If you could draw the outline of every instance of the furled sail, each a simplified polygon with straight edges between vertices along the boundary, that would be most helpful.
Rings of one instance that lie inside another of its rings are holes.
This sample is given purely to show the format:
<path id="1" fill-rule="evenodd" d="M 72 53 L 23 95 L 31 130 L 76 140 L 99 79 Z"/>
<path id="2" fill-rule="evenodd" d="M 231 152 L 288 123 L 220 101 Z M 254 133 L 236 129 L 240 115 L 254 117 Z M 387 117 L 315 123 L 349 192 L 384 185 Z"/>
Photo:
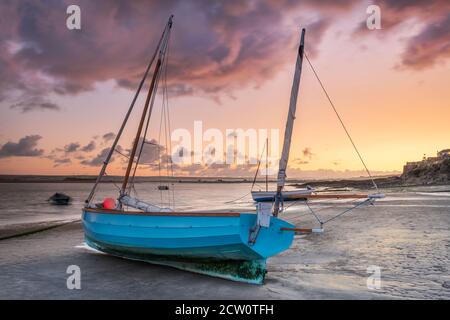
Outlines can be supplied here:
<path id="1" fill-rule="evenodd" d="M 125 206 L 131 207 L 146 212 L 171 212 L 173 211 L 169 208 L 163 208 L 143 201 L 133 197 L 126 195 L 123 196 L 119 198 L 119 200 L 122 205 Z"/>
<path id="2" fill-rule="evenodd" d="M 279 162 L 279 166 L 277 182 L 277 193 L 275 199 L 275 203 L 273 211 L 274 215 L 277 216 L 280 210 L 281 194 L 285 184 L 287 163 L 288 163 L 292 134 L 297 104 L 297 99 L 300 82 L 300 77 L 302 69 L 303 55 L 304 51 L 304 47 L 305 29 L 302 29 L 301 38 L 297 58 L 294 77 L 292 87 L 288 114 L 284 136 L 284 140 L 282 154 Z"/>

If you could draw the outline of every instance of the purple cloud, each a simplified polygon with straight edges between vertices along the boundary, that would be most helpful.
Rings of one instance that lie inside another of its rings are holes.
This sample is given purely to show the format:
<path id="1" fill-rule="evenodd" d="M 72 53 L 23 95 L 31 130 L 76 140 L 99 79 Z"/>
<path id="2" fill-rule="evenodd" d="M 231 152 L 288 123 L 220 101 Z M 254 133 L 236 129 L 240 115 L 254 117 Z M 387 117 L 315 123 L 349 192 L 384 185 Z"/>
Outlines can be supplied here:
<path id="1" fill-rule="evenodd" d="M 380 0 L 376 4 L 380 6 L 381 12 L 381 24 L 384 31 L 391 31 L 405 23 L 414 19 L 419 23 L 423 23 L 424 25 L 417 35 L 411 37 L 406 39 L 406 46 L 400 56 L 399 69 L 422 69 L 432 67 L 437 63 L 445 60 L 450 57 L 450 37 L 449 33 L 450 25 L 450 2 L 446 0 L 420 0 L 416 1 L 400 0 Z M 355 31 L 356 36 L 375 34 L 366 28 L 366 21 L 362 21 Z M 385 33 L 377 33 L 382 36 L 390 33 Z"/>
<path id="2" fill-rule="evenodd" d="M 15 156 L 20 157 L 34 157 L 43 155 L 44 151 L 43 149 L 36 149 L 39 140 L 43 138 L 39 135 L 30 135 L 22 138 L 17 142 L 8 142 L 1 146 L 0 151 L 0 158 L 13 157 Z"/>
<path id="3" fill-rule="evenodd" d="M 93 141 L 90 142 L 86 145 L 81 148 L 81 151 L 86 152 L 90 152 L 94 150 L 95 150 L 96 146 L 95 142 Z"/>
<path id="4" fill-rule="evenodd" d="M 402 55 L 402 66 L 405 67 L 417 69 L 423 69 L 434 65 L 439 62 L 443 61 L 450 57 L 450 12 L 447 16 L 428 25 L 416 36 L 409 40 L 405 50 Z"/>
<path id="5" fill-rule="evenodd" d="M 79 149 L 80 145 L 80 144 L 75 142 L 64 146 L 64 151 L 67 153 L 71 153 L 77 151 Z"/>
<path id="6" fill-rule="evenodd" d="M 0 23 L 0 37 L 5 40 L 0 49 L 0 98 L 7 102 L 15 100 L 10 106 L 25 112 L 36 110 L 59 110 L 60 106 L 48 100 L 51 94 L 64 95 L 75 94 L 93 89 L 96 83 L 114 79 L 118 86 L 135 89 L 169 14 L 174 12 L 175 18 L 170 51 L 168 77 L 169 92 L 173 95 L 206 95 L 218 100 L 221 94 L 228 94 L 243 86 L 258 85 L 271 78 L 293 54 L 286 49 L 298 41 L 298 27 L 293 27 L 291 33 L 282 28 L 284 18 L 290 12 L 301 7 L 315 7 L 324 12 L 337 7 L 333 2 L 317 5 L 313 1 L 293 2 L 260 1 L 256 2 L 228 1 L 224 2 L 202 1 L 130 1 L 116 0 L 78 1 L 82 15 L 82 29 L 75 32 L 65 28 L 66 10 L 71 1 L 42 1 L 21 0 L 0 2 L 0 9 L 4 18 Z M 325 31 L 326 27 L 323 21 L 316 27 L 321 27 L 317 35 Z M 353 1 L 343 1 L 345 7 Z M 318 43 L 318 37 L 310 46 Z"/>
<path id="7" fill-rule="evenodd" d="M 110 148 L 104 148 L 104 149 L 100 151 L 101 152 L 97 154 L 97 156 L 91 159 L 87 160 L 82 160 L 80 163 L 83 165 L 96 167 L 102 165 L 106 158 L 108 153 L 109 153 Z M 111 163 L 114 159 L 112 158 L 110 162 Z"/>
<path id="8" fill-rule="evenodd" d="M 116 134 L 112 132 L 108 132 L 110 133 L 107 133 L 102 136 L 105 142 L 107 142 L 114 139 L 116 136 Z"/>
<path id="9" fill-rule="evenodd" d="M 56 159 L 52 160 L 54 161 L 54 167 L 58 167 L 58 166 L 71 164 L 72 162 L 70 158 L 64 158 L 60 159 Z"/>
<path id="10" fill-rule="evenodd" d="M 3 17 L 0 22 L 0 100 L 12 108 L 27 112 L 38 110 L 61 110 L 60 106 L 50 100 L 51 96 L 72 95 L 91 90 L 99 83 L 112 80 L 120 87 L 135 89 L 170 13 L 175 14 L 170 50 L 168 74 L 169 93 L 173 96 L 188 95 L 208 96 L 218 102 L 223 95 L 232 96 L 233 91 L 246 87 L 256 87 L 273 78 L 283 65 L 294 61 L 292 48 L 298 43 L 299 27 L 308 27 L 308 36 L 315 41 L 308 41 L 306 50 L 312 55 L 316 55 L 322 38 L 339 16 L 345 14 L 360 2 L 355 0 L 295 1 L 204 1 L 174 0 L 170 1 L 78 0 L 82 15 L 82 29 L 75 31 L 66 29 L 66 8 L 73 2 L 66 0 L 34 1 L 28 0 L 0 1 L 0 11 Z M 426 24 L 418 36 L 409 39 L 401 60 L 403 66 L 411 68 L 424 68 L 448 58 L 449 38 L 444 31 L 448 29 L 449 2 L 444 0 L 416 1 L 380 0 L 383 29 L 393 28 L 413 16 Z M 358 33 L 365 32 L 365 19 L 362 20 Z"/>

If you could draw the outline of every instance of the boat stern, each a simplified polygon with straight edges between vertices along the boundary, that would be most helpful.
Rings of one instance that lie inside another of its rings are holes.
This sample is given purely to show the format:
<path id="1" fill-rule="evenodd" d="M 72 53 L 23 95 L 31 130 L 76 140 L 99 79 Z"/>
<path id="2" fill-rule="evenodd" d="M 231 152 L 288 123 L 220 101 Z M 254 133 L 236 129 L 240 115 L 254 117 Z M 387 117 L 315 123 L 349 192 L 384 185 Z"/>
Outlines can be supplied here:
<path id="1" fill-rule="evenodd" d="M 265 259 L 269 258 L 286 250 L 291 246 L 294 238 L 294 233 L 292 232 L 282 230 L 282 228 L 294 228 L 295 226 L 288 222 L 279 218 L 272 216 L 270 218 L 270 223 L 268 227 L 260 226 L 253 236 L 255 237 L 252 242 L 252 232 L 255 232 L 255 227 L 257 227 L 257 215 L 248 213 L 249 214 L 241 214 L 241 219 L 243 220 L 241 232 L 241 238 L 243 242 L 245 241 L 252 250 Z"/>

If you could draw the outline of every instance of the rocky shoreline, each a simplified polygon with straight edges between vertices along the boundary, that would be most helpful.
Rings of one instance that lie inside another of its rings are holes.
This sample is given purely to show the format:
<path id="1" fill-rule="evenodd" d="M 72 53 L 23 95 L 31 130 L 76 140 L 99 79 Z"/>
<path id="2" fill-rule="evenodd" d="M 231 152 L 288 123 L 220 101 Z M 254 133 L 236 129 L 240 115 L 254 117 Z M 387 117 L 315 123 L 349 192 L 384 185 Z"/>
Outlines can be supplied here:
<path id="1" fill-rule="evenodd" d="M 410 162 L 405 165 L 402 175 L 395 176 L 375 177 L 374 180 L 379 188 L 399 188 L 421 186 L 427 186 L 450 185 L 450 158 L 436 158 L 429 158 L 416 162 Z M 312 187 L 325 187 L 329 189 L 337 188 L 338 189 L 346 188 L 369 189 L 373 187 L 373 182 L 369 179 L 366 178 L 362 179 L 321 180 L 313 181 L 297 184 L 291 184 L 296 187 L 304 187 L 308 185 Z"/>

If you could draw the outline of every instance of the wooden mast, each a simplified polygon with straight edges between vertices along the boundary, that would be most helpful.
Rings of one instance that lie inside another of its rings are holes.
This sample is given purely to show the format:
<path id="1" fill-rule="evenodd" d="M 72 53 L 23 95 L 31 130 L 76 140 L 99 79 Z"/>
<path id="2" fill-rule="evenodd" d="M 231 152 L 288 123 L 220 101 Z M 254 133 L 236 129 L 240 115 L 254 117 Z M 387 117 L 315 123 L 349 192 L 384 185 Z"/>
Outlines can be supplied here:
<path id="1" fill-rule="evenodd" d="M 154 70 L 152 79 L 147 96 L 142 114 L 136 134 L 129 160 L 127 168 L 122 185 L 120 195 L 125 195 L 128 182 L 130 174 L 134 161 L 140 137 L 144 123 L 149 107 L 150 102 L 153 95 L 156 82 L 157 81 L 164 54 L 167 47 L 168 35 L 170 31 L 172 25 L 172 21 L 173 15 L 169 18 L 168 27 L 166 33 L 159 52 L 159 56 Z"/>
<path id="2" fill-rule="evenodd" d="M 288 163 L 290 147 L 295 116 L 297 103 L 297 99 L 300 82 L 300 77 L 302 69 L 303 56 L 304 52 L 304 47 L 305 29 L 302 29 L 300 43 L 297 57 L 294 77 L 292 87 L 288 114 L 284 136 L 284 140 L 282 154 L 279 163 L 279 168 L 277 180 L 277 190 L 275 198 L 275 204 L 273 210 L 273 215 L 277 216 L 280 210 L 281 194 L 285 184 L 287 163 Z"/>
<path id="3" fill-rule="evenodd" d="M 139 95 L 141 89 L 146 79 L 152 65 L 155 59 L 162 42 L 164 38 L 166 31 L 166 27 L 159 40 L 158 44 L 154 53 L 146 69 L 136 92 L 129 108 L 127 112 L 119 130 L 116 136 L 112 145 L 99 173 L 92 189 L 89 195 L 85 201 L 87 207 L 89 206 L 94 196 L 97 187 L 105 173 L 108 165 L 115 150 L 119 140 L 127 123 L 129 117 L 134 107 L 136 101 Z"/>
<path id="4" fill-rule="evenodd" d="M 266 140 L 266 178 L 265 176 L 266 180 L 266 192 L 268 192 L 268 143 L 269 141 L 267 137 Z"/>

